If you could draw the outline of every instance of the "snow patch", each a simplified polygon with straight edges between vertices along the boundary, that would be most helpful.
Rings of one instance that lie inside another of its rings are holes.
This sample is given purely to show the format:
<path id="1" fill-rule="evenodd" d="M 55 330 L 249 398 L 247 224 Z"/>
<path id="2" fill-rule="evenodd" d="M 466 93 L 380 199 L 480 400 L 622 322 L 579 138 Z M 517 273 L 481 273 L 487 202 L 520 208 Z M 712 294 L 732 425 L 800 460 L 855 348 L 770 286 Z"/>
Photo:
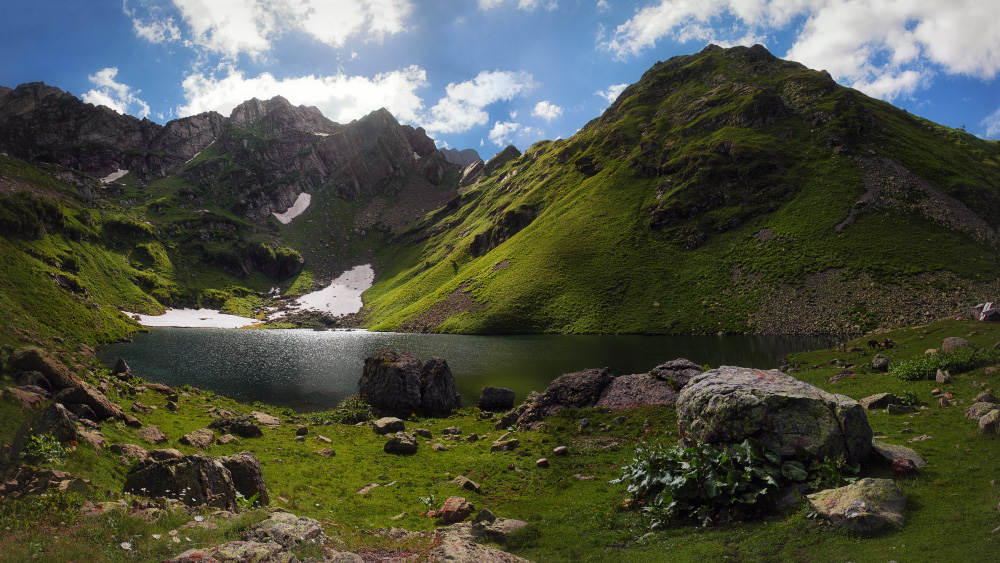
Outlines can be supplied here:
<path id="1" fill-rule="evenodd" d="M 292 206 L 283 213 L 272 213 L 282 224 L 288 224 L 295 218 L 302 214 L 307 209 L 311 202 L 311 195 L 307 193 L 300 193 Z"/>
<path id="2" fill-rule="evenodd" d="M 313 132 L 312 133 L 312 134 L 317 136 L 326 137 L 330 136 L 331 135 L 327 133 Z"/>
<path id="3" fill-rule="evenodd" d="M 189 164 L 215 143 L 217 139 L 213 139 L 213 141 L 207 145 L 207 146 L 197 153 L 190 159 L 186 162 L 185 161 L 185 165 Z"/>
<path id="4" fill-rule="evenodd" d="M 102 184 L 107 184 L 115 181 L 123 177 L 129 173 L 129 170 L 116 169 L 117 171 L 101 179 Z"/>
<path id="5" fill-rule="evenodd" d="M 144 326 L 151 327 L 213 328 L 238 328 L 260 324 L 260 320 L 222 313 L 218 311 L 209 309 L 169 309 L 162 315 L 139 315 L 138 322 Z M 122 311 L 128 316 L 134 318 L 136 314 Z"/>
<path id="6" fill-rule="evenodd" d="M 325 312 L 335 316 L 339 316 L 359 312 L 363 306 L 362 293 L 371 287 L 374 281 L 374 270 L 370 264 L 366 264 L 355 267 L 339 276 L 327 287 L 321 290 L 301 296 L 297 299 L 295 308 L 299 310 L 315 310 Z"/>

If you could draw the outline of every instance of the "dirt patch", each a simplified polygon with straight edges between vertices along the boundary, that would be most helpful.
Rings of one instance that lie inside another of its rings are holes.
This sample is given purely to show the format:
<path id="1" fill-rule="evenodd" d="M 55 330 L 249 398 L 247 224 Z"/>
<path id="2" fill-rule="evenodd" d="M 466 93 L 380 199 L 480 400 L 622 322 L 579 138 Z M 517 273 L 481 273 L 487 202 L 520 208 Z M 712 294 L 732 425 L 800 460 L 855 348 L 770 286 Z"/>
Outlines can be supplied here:
<path id="1" fill-rule="evenodd" d="M 494 271 L 497 271 L 505 269 L 510 266 L 510 260 L 503 260 L 495 265 L 493 268 Z"/>
<path id="2" fill-rule="evenodd" d="M 476 312 L 486 308 L 489 303 L 477 303 L 469 293 L 470 289 L 467 284 L 463 284 L 444 299 L 431 307 L 416 318 L 400 325 L 397 330 L 404 332 L 431 332 L 452 316 L 465 312 Z"/>

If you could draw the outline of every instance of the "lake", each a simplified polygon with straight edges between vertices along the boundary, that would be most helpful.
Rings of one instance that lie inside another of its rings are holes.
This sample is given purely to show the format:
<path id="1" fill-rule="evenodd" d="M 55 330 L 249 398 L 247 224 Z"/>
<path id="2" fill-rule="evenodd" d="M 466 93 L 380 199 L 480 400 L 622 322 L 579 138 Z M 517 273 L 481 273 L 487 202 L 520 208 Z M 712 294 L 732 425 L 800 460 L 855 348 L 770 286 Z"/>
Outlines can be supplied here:
<path id="1" fill-rule="evenodd" d="M 424 361 L 433 356 L 443 357 L 450 365 L 465 406 L 476 405 L 482 386 L 506 387 L 515 390 L 519 403 L 529 391 L 541 391 L 559 375 L 588 368 L 609 367 L 615 375 L 646 372 L 661 363 L 681 357 L 709 366 L 732 365 L 769 369 L 777 367 L 786 354 L 829 346 L 827 339 L 768 336 L 593 336 L 565 335 L 482 336 L 345 331 L 281 330 L 237 330 L 182 328 L 154 328 L 148 333 L 134 335 L 134 342 L 110 344 L 99 351 L 101 358 L 109 367 L 123 357 L 137 377 L 173 386 L 192 385 L 248 403 L 258 401 L 303 411 L 324 410 L 335 407 L 343 398 L 356 393 L 365 358 L 387 349 L 411 352 Z"/>

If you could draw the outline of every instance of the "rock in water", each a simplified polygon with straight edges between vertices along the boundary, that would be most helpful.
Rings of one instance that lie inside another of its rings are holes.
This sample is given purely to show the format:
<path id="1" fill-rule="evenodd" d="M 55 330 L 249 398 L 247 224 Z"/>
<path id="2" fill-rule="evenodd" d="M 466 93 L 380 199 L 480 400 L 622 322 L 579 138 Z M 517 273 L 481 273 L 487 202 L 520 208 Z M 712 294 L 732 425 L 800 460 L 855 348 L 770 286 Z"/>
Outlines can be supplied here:
<path id="1" fill-rule="evenodd" d="M 843 456 L 849 464 L 868 460 L 871 454 L 873 433 L 861 405 L 849 397 L 829 393 L 779 372 L 724 366 L 698 375 L 681 391 L 677 404 L 679 430 L 687 437 L 713 443 L 739 443 L 748 438 L 755 438 L 786 458 L 794 457 L 796 447 L 803 447 L 816 458 Z"/>
<path id="2" fill-rule="evenodd" d="M 440 417 L 448 416 L 455 409 L 461 407 L 461 397 L 458 393 L 453 375 L 446 361 L 439 357 L 432 357 L 423 366 L 421 372 L 421 411 L 425 416 Z"/>
<path id="3" fill-rule="evenodd" d="M 848 528 L 862 534 L 871 534 L 887 528 L 902 529 L 906 520 L 902 514 L 906 507 L 906 500 L 902 492 L 892 480 L 865 478 L 845 487 L 822 491 L 806 496 L 809 502 L 819 515 L 839 527 Z"/>
<path id="4" fill-rule="evenodd" d="M 513 408 L 516 395 L 514 391 L 506 388 L 502 388 L 486 386 L 482 389 L 480 397 L 478 401 L 478 406 L 481 410 L 491 412 L 500 412 L 509 410 Z"/>
<path id="5" fill-rule="evenodd" d="M 372 407 L 374 411 L 382 415 L 404 417 L 421 409 L 421 362 L 415 355 L 404 352 L 384 351 L 366 359 L 363 373 L 359 381 L 359 393 Z"/>

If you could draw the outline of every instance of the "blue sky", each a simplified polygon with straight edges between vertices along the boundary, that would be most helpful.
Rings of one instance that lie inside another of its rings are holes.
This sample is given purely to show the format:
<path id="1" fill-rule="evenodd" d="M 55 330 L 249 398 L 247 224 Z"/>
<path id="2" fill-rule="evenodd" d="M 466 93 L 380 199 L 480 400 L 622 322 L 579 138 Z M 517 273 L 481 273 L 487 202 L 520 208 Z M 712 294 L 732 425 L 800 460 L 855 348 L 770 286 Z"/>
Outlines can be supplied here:
<path id="1" fill-rule="evenodd" d="M 990 139 L 1000 138 L 1000 0 L 438 0 L 15 0 L 5 4 L 0 21 L 0 85 L 11 86 L 39 80 L 118 111 L 160 122 L 212 109 L 226 115 L 242 100 L 282 95 L 295 104 L 318 106 L 333 121 L 346 122 L 385 106 L 403 123 L 424 127 L 441 147 L 476 148 L 485 159 L 511 142 L 523 150 L 538 140 L 569 137 L 606 108 L 625 85 L 635 82 L 656 61 L 699 51 L 709 42 L 725 46 L 763 44 L 775 55 L 828 71 L 840 82 L 932 120 Z"/>

